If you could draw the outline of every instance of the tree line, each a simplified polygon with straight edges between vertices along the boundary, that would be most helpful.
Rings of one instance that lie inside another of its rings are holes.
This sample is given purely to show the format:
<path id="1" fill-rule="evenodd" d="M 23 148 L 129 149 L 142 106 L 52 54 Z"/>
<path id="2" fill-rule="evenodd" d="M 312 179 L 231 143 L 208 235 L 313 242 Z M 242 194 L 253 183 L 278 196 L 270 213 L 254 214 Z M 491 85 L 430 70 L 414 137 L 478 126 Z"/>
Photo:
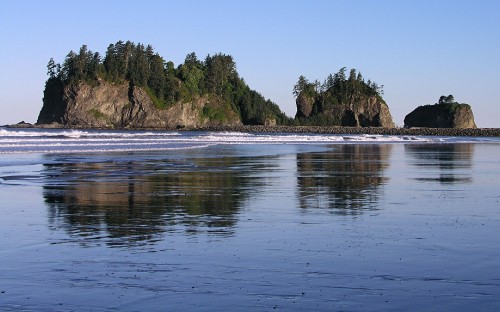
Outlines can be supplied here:
<path id="1" fill-rule="evenodd" d="M 274 119 L 279 124 L 289 124 L 291 119 L 283 113 L 277 104 L 265 99 L 262 95 L 250 88 L 237 72 L 235 62 L 232 56 L 220 53 L 206 56 L 204 60 L 200 60 L 194 52 L 187 55 L 184 62 L 176 67 L 172 61 L 167 61 L 155 51 L 151 45 L 136 44 L 130 41 L 120 41 L 109 45 L 103 58 L 99 52 L 91 52 L 86 45 L 82 46 L 78 53 L 71 51 L 67 54 L 62 64 L 56 63 L 51 57 L 47 66 L 49 76 L 46 87 L 57 84 L 67 85 L 83 82 L 94 84 L 100 79 L 115 83 L 129 82 L 133 86 L 143 87 L 158 108 L 167 108 L 178 102 L 188 102 L 205 95 L 215 95 L 223 99 L 240 117 L 244 124 L 262 124 L 267 119 Z"/>
<path id="2" fill-rule="evenodd" d="M 322 84 L 317 80 L 311 82 L 302 75 L 300 76 L 298 81 L 294 86 L 293 93 L 296 97 L 301 93 L 317 98 L 320 102 L 321 106 L 325 106 L 348 103 L 361 97 L 374 96 L 381 97 L 383 94 L 383 85 L 379 85 L 371 80 L 365 81 L 361 73 L 354 68 L 350 70 L 349 77 L 346 77 L 346 67 L 342 67 L 336 74 L 329 74 Z"/>
<path id="3" fill-rule="evenodd" d="M 354 68 L 351 68 L 348 79 L 346 76 L 346 67 L 342 67 L 336 74 L 329 74 L 322 84 L 319 80 L 311 82 L 301 74 L 298 81 L 294 86 L 293 92 L 296 97 L 303 91 L 310 93 L 315 92 L 316 94 L 328 92 L 334 93 L 342 98 L 357 95 L 379 95 L 383 94 L 383 85 L 379 85 L 371 80 L 365 81 L 361 73 Z"/>

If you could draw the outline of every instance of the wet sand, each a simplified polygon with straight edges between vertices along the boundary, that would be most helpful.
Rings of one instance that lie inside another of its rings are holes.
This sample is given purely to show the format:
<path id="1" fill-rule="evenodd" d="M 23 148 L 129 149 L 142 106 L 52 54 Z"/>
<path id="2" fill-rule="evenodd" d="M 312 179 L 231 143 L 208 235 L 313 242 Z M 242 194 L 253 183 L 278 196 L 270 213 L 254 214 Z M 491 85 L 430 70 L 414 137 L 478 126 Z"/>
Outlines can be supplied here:
<path id="1" fill-rule="evenodd" d="M 496 144 L 461 144 L 220 145 L 203 149 L 141 153 L 55 154 L 18 156 L 7 166 L 4 154 L 0 168 L 0 236 L 2 240 L 0 247 L 0 311 L 110 311 L 220 310 L 241 311 L 355 311 L 412 310 L 491 311 L 500 306 L 500 274 L 498 270 L 500 226 L 499 163 L 500 146 Z"/>

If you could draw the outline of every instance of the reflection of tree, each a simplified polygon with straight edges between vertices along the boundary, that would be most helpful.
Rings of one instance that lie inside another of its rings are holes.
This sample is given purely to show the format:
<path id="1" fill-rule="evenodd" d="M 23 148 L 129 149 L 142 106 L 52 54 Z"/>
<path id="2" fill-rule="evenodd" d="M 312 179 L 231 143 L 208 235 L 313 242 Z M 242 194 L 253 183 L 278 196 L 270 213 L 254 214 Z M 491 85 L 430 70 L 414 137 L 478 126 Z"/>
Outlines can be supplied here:
<path id="1" fill-rule="evenodd" d="M 386 179 L 382 174 L 384 169 L 388 166 L 388 160 L 392 147 L 391 145 L 382 145 L 367 144 L 363 145 L 337 145 L 333 151 L 321 153 L 306 153 L 297 155 L 298 195 L 301 208 L 316 207 L 322 207 L 331 208 L 333 212 L 340 214 L 349 214 L 356 215 L 367 209 L 374 209 L 379 196 L 379 187 Z"/>
<path id="2" fill-rule="evenodd" d="M 253 170 L 260 169 L 250 165 L 241 166 L 245 158 L 226 158 L 195 159 L 190 166 L 175 166 L 165 161 L 152 162 L 104 163 L 93 164 L 77 163 L 58 165 L 47 165 L 46 170 L 52 177 L 44 188 L 44 197 L 50 212 L 50 220 L 53 227 L 61 227 L 76 238 L 84 237 L 83 243 L 90 243 L 92 238 L 104 239 L 108 245 L 142 244 L 160 239 L 165 231 L 185 230 L 189 233 L 203 231 L 220 235 L 230 235 L 237 220 L 236 213 L 248 197 L 251 189 L 258 183 L 249 175 Z M 246 186 L 252 182 L 252 188 Z"/>
<path id="3" fill-rule="evenodd" d="M 411 163 L 419 168 L 419 174 L 425 175 L 425 177 L 420 177 L 416 180 L 431 182 L 439 182 L 444 184 L 455 183 L 471 183 L 471 177 L 470 172 L 465 170 L 471 168 L 472 164 L 472 159 L 474 151 L 474 144 L 465 143 L 459 144 L 419 144 L 405 145 L 405 152 L 413 157 L 414 161 Z M 440 169 L 437 173 L 435 168 Z"/>

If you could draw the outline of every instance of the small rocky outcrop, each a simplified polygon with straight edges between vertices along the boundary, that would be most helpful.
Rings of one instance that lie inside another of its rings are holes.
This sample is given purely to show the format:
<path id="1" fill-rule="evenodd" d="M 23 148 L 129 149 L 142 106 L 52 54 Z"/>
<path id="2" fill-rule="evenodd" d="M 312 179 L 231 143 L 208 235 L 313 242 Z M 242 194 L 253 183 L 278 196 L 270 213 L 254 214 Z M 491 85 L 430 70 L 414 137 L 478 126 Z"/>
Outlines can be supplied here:
<path id="1" fill-rule="evenodd" d="M 419 106 L 405 117 L 404 122 L 404 126 L 408 128 L 415 127 L 440 128 L 474 129 L 476 126 L 472 110 L 469 104 L 461 104 L 454 102 L 446 102 L 440 101 L 441 103 L 430 105 Z"/>
<path id="2" fill-rule="evenodd" d="M 237 114 L 221 100 L 215 96 L 201 96 L 187 103 L 179 102 L 168 108 L 162 109 L 156 107 L 147 92 L 142 88 L 134 86 L 126 82 L 119 84 L 112 83 L 99 79 L 95 86 L 83 82 L 72 85 L 62 85 L 46 86 L 44 94 L 43 105 L 36 124 L 50 124 L 55 122 L 67 127 L 100 128 L 160 128 L 167 129 L 188 127 L 189 128 L 220 125 L 235 126 L 242 124 Z"/>
<path id="3" fill-rule="evenodd" d="M 25 122 L 26 121 L 22 121 L 12 125 L 6 125 L 6 127 L 11 128 L 33 128 L 34 126 L 33 124 Z"/>

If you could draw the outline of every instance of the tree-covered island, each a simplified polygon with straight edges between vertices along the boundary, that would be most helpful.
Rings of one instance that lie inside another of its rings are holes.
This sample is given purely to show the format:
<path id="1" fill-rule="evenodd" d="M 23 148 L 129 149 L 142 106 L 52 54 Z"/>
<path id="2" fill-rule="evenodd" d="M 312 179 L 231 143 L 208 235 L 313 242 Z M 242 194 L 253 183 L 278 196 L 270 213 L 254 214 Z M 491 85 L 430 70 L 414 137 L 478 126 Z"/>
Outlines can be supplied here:
<path id="1" fill-rule="evenodd" d="M 366 127 L 370 126 L 381 127 L 393 127 L 394 125 L 387 105 L 382 97 L 383 93 L 383 86 L 369 80 L 365 81 L 361 73 L 356 71 L 354 68 L 350 70 L 348 78 L 346 75 L 346 68 L 342 67 L 337 73 L 328 75 L 323 84 L 317 80 L 311 82 L 301 75 L 294 87 L 293 92 L 296 98 L 297 112 L 295 117 L 298 124 L 313 125 L 325 125 L 357 126 Z"/>
<path id="2" fill-rule="evenodd" d="M 187 55 L 184 62 L 176 67 L 172 61 L 167 61 L 155 51 L 151 45 L 145 46 L 140 43 L 118 41 L 109 45 L 104 56 L 97 52 L 90 51 L 84 44 L 77 53 L 70 51 L 62 64 L 57 63 L 51 58 L 48 64 L 48 78 L 44 93 L 44 104 L 37 123 L 46 123 L 57 122 L 62 124 L 80 126 L 137 127 L 145 127 L 198 126 L 203 125 L 233 123 L 237 120 L 244 124 L 289 124 L 292 120 L 285 115 L 277 105 L 250 88 L 238 73 L 232 56 L 219 53 L 207 56 L 201 61 L 194 52 Z M 125 88 L 126 98 L 121 94 L 116 96 L 128 103 L 108 103 L 112 98 L 111 94 L 123 92 Z M 78 116 L 71 114 L 72 105 L 79 101 L 87 108 L 78 110 Z M 175 121 L 177 114 L 199 114 L 185 120 Z M 153 112 L 144 101 L 143 90 L 158 112 Z M 150 120 L 140 112 L 145 110 L 158 116 Z M 167 119 L 168 122 L 155 125 L 156 119 Z M 187 106 L 190 102 L 195 107 L 178 109 L 179 105 Z M 83 118 L 80 114 L 87 114 L 89 118 Z"/>

